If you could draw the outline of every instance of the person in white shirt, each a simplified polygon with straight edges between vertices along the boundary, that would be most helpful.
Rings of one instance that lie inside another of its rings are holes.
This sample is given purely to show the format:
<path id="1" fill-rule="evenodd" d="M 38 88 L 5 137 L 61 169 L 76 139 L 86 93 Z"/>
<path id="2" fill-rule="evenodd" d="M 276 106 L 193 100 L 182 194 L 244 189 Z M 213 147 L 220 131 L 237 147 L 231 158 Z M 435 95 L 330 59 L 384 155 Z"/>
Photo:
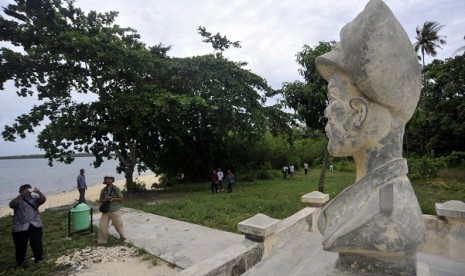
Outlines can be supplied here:
<path id="1" fill-rule="evenodd" d="M 223 181 L 224 175 L 221 169 L 222 168 L 218 168 L 217 175 L 218 177 L 218 181 L 219 189 L 221 189 L 221 191 L 225 191 L 223 187 Z"/>

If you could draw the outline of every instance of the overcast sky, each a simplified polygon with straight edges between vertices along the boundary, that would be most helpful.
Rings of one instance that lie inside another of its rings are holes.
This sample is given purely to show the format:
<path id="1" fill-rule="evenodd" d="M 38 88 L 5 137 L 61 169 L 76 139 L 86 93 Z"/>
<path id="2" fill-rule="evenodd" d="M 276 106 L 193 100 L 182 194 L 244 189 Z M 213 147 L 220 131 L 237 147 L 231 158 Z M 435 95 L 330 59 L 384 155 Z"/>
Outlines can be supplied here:
<path id="1" fill-rule="evenodd" d="M 285 0 L 162 0 L 77 0 L 75 5 L 86 11 L 94 10 L 99 12 L 118 11 L 117 24 L 135 29 L 141 36 L 141 40 L 149 46 L 159 44 L 172 47 L 169 56 L 184 57 L 213 53 L 210 45 L 202 42 L 202 38 L 197 31 L 198 26 L 203 26 L 214 35 L 218 32 L 232 41 L 240 41 L 242 48 L 226 50 L 225 56 L 236 61 L 244 61 L 248 63 L 247 68 L 266 79 L 271 86 L 276 89 L 280 88 L 283 82 L 291 82 L 301 79 L 297 72 L 299 67 L 295 61 L 295 54 L 301 50 L 304 44 L 314 47 L 321 41 L 339 40 L 339 32 L 342 27 L 353 19 L 361 12 L 368 1 L 356 0 Z M 415 28 L 427 21 L 437 21 L 444 26 L 440 34 L 446 37 L 447 43 L 439 50 L 436 58 L 443 59 L 451 57 L 456 50 L 465 45 L 465 0 L 385 0 L 406 31 L 413 44 L 415 35 Z M 18 115 L 28 112 L 35 102 L 34 98 L 26 99 L 17 97 L 11 85 L 7 85 L 5 90 L 0 92 L 0 132 L 4 125 L 11 125 Z M 15 143 L 0 141 L 0 156 L 41 153 L 36 147 L 35 136 L 31 135 L 26 139 L 18 139 Z M 13 1 L 7 0 L 0 0 L 2 8 Z M 427 64 L 432 58 L 426 58 Z"/>

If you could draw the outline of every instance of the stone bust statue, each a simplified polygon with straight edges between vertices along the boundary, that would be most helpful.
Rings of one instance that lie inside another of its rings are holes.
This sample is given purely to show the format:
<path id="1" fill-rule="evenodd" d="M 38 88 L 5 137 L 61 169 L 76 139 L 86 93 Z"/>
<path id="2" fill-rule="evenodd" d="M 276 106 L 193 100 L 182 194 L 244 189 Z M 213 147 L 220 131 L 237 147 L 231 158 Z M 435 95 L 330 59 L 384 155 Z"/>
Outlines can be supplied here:
<path id="1" fill-rule="evenodd" d="M 318 227 L 323 236 L 324 250 L 340 252 L 336 267 L 340 270 L 358 272 L 362 271 L 375 273 L 416 275 L 416 248 L 423 242 L 426 231 L 419 205 L 407 175 L 408 169 L 406 160 L 402 158 L 402 146 L 405 126 L 413 114 L 419 99 L 421 88 L 421 73 L 416 54 L 407 35 L 388 7 L 381 0 L 371 0 L 364 9 L 354 20 L 343 27 L 340 33 L 341 41 L 335 45 L 332 51 L 316 58 L 316 65 L 319 72 L 328 82 L 328 94 L 329 104 L 325 111 L 325 116 L 328 120 L 325 130 L 329 139 L 328 148 L 329 153 L 334 156 L 352 156 L 356 166 L 356 182 L 345 190 L 324 207 L 318 220 Z"/>

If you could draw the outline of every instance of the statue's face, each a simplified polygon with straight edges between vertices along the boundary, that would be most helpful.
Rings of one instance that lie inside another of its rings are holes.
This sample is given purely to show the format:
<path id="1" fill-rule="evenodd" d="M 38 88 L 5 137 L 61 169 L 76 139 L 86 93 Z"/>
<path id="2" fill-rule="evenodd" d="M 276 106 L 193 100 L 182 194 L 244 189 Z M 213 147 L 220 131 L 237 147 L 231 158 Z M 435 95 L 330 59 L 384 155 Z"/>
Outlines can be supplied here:
<path id="1" fill-rule="evenodd" d="M 355 98 L 362 97 L 356 86 L 353 85 L 349 75 L 344 72 L 336 70 L 330 79 L 328 85 L 328 94 L 329 104 L 325 111 L 325 116 L 328 120 L 327 124 L 325 128 L 326 134 L 329 140 L 328 147 L 329 153 L 334 156 L 350 156 L 359 150 L 362 142 L 359 136 L 360 131 L 359 127 L 355 127 L 357 118 L 357 111 L 351 106 L 350 101 Z"/>

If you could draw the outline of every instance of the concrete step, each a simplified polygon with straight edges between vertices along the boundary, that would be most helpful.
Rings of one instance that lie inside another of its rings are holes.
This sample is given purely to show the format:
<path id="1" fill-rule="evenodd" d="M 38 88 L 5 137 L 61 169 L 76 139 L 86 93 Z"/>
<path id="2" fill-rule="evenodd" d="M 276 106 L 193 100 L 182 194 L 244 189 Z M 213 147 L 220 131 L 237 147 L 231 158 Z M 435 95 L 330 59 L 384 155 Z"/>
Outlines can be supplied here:
<path id="1" fill-rule="evenodd" d="M 259 276 L 263 275 L 272 276 L 278 276 L 282 275 L 291 276 L 328 275 L 331 271 L 337 259 L 338 254 L 333 252 L 328 252 L 322 249 L 322 236 L 318 234 L 309 232 L 303 232 L 279 248 L 266 258 L 245 273 L 244 276 Z M 461 276 L 465 275 L 465 263 L 461 261 L 439 256 L 419 252 L 417 255 L 418 267 L 418 276 Z"/>
<path id="2" fill-rule="evenodd" d="M 322 237 L 321 235 L 309 232 L 301 232 L 300 234 L 274 251 L 270 256 L 263 260 L 245 273 L 242 275 L 249 276 L 260 276 L 264 275 L 271 276 L 285 275 L 287 276 L 294 275 L 298 276 L 311 275 L 326 275 L 329 270 L 330 272 L 337 258 L 337 253 L 329 252 L 322 250 Z"/>

